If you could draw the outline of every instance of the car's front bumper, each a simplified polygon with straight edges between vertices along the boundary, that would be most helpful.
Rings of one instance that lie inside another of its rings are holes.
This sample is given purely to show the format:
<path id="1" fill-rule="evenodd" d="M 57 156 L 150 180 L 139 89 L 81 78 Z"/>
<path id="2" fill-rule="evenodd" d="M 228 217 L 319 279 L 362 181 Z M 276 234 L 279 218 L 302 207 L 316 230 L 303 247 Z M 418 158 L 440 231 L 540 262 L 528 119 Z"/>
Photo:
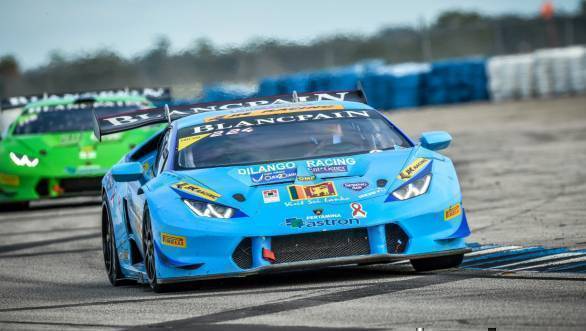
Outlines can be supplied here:
<path id="1" fill-rule="evenodd" d="M 0 174 L 4 180 L 0 180 L 0 203 L 7 203 L 61 197 L 87 195 L 96 195 L 100 192 L 102 174 L 87 176 L 63 176 L 55 177 L 51 174 L 35 175 L 26 175 Z"/>
<path id="2" fill-rule="evenodd" d="M 158 265 L 158 279 L 161 283 L 176 282 L 210 278 L 238 277 L 267 272 L 273 272 L 353 264 L 386 263 L 394 261 L 464 253 L 468 251 L 465 239 L 470 233 L 464 209 L 462 215 L 446 223 L 437 213 L 429 214 L 394 222 L 369 224 L 365 226 L 325 231 L 275 235 L 271 236 L 218 236 L 212 233 L 201 233 L 196 236 L 186 236 L 186 248 L 164 246 L 160 242 L 156 242 Z M 271 262 L 264 254 L 265 249 L 275 254 L 276 260 Z M 243 243 L 247 243 L 242 249 L 248 256 L 237 255 Z M 440 224 L 436 227 L 431 226 L 433 219 Z"/>

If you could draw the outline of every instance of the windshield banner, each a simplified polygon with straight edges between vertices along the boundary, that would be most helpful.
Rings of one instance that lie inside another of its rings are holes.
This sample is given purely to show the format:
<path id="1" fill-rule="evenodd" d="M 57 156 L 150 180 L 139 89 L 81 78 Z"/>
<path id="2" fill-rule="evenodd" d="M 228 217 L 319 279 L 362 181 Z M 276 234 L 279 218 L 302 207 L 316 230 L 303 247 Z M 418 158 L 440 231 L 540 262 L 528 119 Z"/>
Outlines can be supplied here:
<path id="1" fill-rule="evenodd" d="M 94 130 L 95 134 L 98 139 L 103 135 L 124 131 L 144 126 L 168 121 L 165 114 L 165 108 L 161 107 L 116 114 L 116 116 L 110 116 L 94 112 L 95 121 L 94 124 Z M 169 108 L 169 115 L 171 120 L 175 120 L 187 116 L 200 113 L 210 112 L 247 107 L 281 105 L 289 105 L 294 104 L 294 94 L 282 95 L 256 98 L 228 101 L 174 106 Z M 353 101 L 366 103 L 366 99 L 362 90 L 355 90 L 353 91 L 309 92 L 296 95 L 298 102 L 317 101 Z"/>

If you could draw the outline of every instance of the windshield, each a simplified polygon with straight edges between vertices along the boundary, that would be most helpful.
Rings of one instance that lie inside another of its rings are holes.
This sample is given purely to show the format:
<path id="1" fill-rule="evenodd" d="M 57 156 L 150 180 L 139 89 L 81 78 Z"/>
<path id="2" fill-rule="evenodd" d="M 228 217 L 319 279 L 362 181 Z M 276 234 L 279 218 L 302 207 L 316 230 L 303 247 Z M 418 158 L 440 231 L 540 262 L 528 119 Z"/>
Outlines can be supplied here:
<path id="1" fill-rule="evenodd" d="M 252 117 L 214 121 L 208 124 L 194 126 L 180 129 L 178 132 L 176 169 L 189 169 L 260 163 L 365 153 L 401 147 L 410 147 L 411 143 L 377 112 L 370 110 L 350 110 L 336 111 L 330 110 L 317 112 L 305 112 L 301 114 L 284 114 L 267 117 Z"/>
<path id="2" fill-rule="evenodd" d="M 22 115 L 17 118 L 13 134 L 18 135 L 70 132 L 83 131 L 93 131 L 93 121 L 92 109 L 101 114 L 114 114 L 122 112 L 151 107 L 152 105 L 148 102 L 117 102 L 108 105 L 76 104 L 52 106 L 26 109 Z"/>

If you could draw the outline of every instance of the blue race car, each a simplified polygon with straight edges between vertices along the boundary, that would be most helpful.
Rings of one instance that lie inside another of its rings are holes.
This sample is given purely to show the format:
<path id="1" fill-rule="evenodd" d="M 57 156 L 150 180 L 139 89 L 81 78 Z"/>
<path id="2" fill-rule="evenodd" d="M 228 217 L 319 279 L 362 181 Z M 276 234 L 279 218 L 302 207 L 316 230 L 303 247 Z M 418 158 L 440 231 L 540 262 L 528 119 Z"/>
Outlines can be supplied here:
<path id="1" fill-rule="evenodd" d="M 110 282 L 115 286 L 126 280 L 148 283 L 155 291 L 162 291 L 169 284 L 208 278 L 237 277 L 261 273 L 335 266 L 386 263 L 399 260 L 410 260 L 415 270 L 424 271 L 458 266 L 467 250 L 464 238 L 470 234 L 456 172 L 450 159 L 436 152 L 449 146 L 451 136 L 444 132 L 423 133 L 418 144 L 413 141 L 382 114 L 366 104 L 362 91 L 346 91 L 299 94 L 208 104 L 200 104 L 140 110 L 110 117 L 95 114 L 95 133 L 97 137 L 155 123 L 169 122 L 167 127 L 133 150 L 109 171 L 103 179 L 102 233 L 105 264 Z"/>

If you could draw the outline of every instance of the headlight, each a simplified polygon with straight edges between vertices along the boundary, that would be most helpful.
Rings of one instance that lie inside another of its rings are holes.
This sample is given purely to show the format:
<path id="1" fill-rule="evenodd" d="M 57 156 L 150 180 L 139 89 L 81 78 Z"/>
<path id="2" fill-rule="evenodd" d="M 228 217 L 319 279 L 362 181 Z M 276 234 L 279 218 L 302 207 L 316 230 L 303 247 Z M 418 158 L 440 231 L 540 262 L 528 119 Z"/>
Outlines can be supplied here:
<path id="1" fill-rule="evenodd" d="M 37 158 L 29 158 L 29 156 L 25 155 L 19 155 L 15 153 L 11 152 L 9 154 L 10 158 L 13 162 L 15 164 L 18 166 L 36 167 L 39 163 L 39 159 Z"/>
<path id="2" fill-rule="evenodd" d="M 184 202 L 196 215 L 204 217 L 217 218 L 227 219 L 233 216 L 235 210 L 232 208 L 216 204 L 198 201 L 190 200 L 185 199 Z"/>
<path id="3" fill-rule="evenodd" d="M 393 192 L 392 194 L 396 199 L 401 200 L 406 200 L 426 193 L 429 187 L 431 179 L 431 174 L 429 174 L 408 184 L 401 187 Z"/>

